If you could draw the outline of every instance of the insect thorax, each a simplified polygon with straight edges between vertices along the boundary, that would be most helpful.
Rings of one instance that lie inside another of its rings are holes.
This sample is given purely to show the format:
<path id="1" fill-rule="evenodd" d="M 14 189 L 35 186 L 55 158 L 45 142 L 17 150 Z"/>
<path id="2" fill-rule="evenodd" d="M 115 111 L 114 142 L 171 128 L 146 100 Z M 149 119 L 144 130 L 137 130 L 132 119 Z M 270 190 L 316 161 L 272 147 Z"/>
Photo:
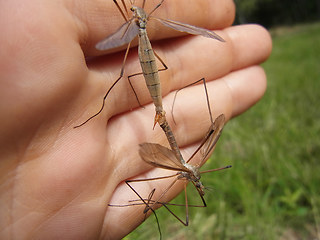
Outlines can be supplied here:
<path id="1" fill-rule="evenodd" d="M 139 27 L 140 28 L 145 29 L 147 24 L 147 16 L 144 10 L 144 9 L 141 8 L 136 6 L 132 6 L 130 9 L 133 13 L 133 18 L 137 19 L 137 23 Z"/>

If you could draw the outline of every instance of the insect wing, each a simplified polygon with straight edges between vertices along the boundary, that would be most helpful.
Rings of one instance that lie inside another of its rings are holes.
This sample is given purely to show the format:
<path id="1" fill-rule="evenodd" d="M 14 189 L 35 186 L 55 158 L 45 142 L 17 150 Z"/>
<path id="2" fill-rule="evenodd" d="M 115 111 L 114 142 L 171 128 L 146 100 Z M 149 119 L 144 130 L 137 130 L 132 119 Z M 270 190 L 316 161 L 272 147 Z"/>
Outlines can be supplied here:
<path id="1" fill-rule="evenodd" d="M 117 31 L 103 40 L 96 44 L 96 48 L 99 50 L 106 50 L 114 48 L 121 46 L 130 42 L 135 38 L 139 31 L 139 28 L 133 19 L 131 19 L 131 20 L 122 25 Z"/>
<path id="2" fill-rule="evenodd" d="M 182 165 L 180 161 L 176 158 L 174 152 L 171 150 L 158 144 L 148 143 L 144 143 L 139 145 L 140 146 L 139 153 L 142 159 L 149 164 L 158 167 L 166 169 L 180 171 L 184 171 L 188 172 L 191 170 L 189 170 Z"/>
<path id="3" fill-rule="evenodd" d="M 222 42 L 225 42 L 225 40 L 221 37 L 212 31 L 202 28 L 187 24 L 178 22 L 177 21 L 161 19 L 159 18 L 152 18 L 156 20 L 157 20 L 166 26 L 181 32 L 186 32 L 190 34 L 196 35 L 200 35 L 208 38 L 212 38 L 218 40 Z"/>
<path id="4" fill-rule="evenodd" d="M 201 155 L 203 156 L 203 160 L 201 161 L 204 161 L 212 151 L 212 150 L 216 144 L 220 137 L 224 126 L 225 120 L 225 116 L 222 114 L 215 119 L 215 120 L 207 134 L 208 135 L 210 134 L 210 136 L 208 136 L 208 139 L 200 150 Z"/>
<path id="5" fill-rule="evenodd" d="M 202 159 L 199 165 L 200 166 L 201 166 L 211 152 L 218 140 L 221 134 L 225 121 L 225 117 L 222 113 L 215 120 L 210 127 L 202 141 L 199 146 L 193 154 L 188 160 L 187 162 L 189 162 L 199 151 Z"/>

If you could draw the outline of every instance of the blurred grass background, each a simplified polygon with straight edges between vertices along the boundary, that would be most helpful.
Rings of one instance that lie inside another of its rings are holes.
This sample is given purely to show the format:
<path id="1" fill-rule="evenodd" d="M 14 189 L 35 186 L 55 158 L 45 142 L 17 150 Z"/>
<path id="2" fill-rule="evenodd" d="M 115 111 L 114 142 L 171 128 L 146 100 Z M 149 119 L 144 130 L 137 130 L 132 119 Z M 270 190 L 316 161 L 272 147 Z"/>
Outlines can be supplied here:
<path id="1" fill-rule="evenodd" d="M 164 239 L 246 239 L 259 240 L 286 239 L 290 240 L 305 239 L 320 239 L 320 163 L 320 112 L 319 108 L 320 98 L 320 22 L 271 29 L 273 40 L 273 51 L 269 60 L 263 64 L 268 78 L 268 89 L 263 99 L 246 113 L 229 122 L 226 126 L 212 157 L 202 169 L 210 169 L 231 164 L 231 169 L 203 175 L 202 180 L 205 186 L 213 188 L 206 193 L 205 197 L 208 207 L 191 209 L 190 216 L 190 226 L 185 227 L 169 214 L 164 208 L 157 211 Z M 152 216 L 125 239 L 159 239 L 156 223 Z M 200 203 L 197 194 L 189 193 L 189 203 Z M 184 212 L 183 208 L 173 210 L 184 217 Z M 183 196 L 179 196 L 178 200 L 183 201 Z M 193 186 L 189 184 L 190 192 Z"/>

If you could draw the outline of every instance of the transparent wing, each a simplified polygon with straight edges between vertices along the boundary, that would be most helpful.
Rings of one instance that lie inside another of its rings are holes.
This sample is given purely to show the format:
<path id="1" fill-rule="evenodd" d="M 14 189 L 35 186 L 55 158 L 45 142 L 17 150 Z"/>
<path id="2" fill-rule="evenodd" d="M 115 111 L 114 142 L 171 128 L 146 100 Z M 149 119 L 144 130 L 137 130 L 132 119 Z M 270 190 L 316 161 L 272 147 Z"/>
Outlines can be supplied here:
<path id="1" fill-rule="evenodd" d="M 190 170 L 189 170 L 182 165 L 180 161 L 176 158 L 173 151 L 165 147 L 158 144 L 148 143 L 144 143 L 139 145 L 140 146 L 139 153 L 142 159 L 149 164 L 153 165 L 153 166 L 171 170 L 190 172 Z"/>
<path id="2" fill-rule="evenodd" d="M 135 38 L 139 31 L 139 28 L 135 22 L 133 18 L 131 20 L 122 25 L 116 32 L 96 44 L 96 48 L 99 50 L 105 50 L 115 48 L 121 46 L 130 42 Z"/>
<path id="3" fill-rule="evenodd" d="M 223 129 L 225 121 L 225 117 L 224 114 L 220 114 L 215 120 L 209 128 L 209 129 L 201 143 L 197 149 L 187 162 L 188 162 L 196 155 L 199 150 L 202 158 L 200 162 L 199 166 L 201 166 L 208 156 L 211 153 L 219 138 Z"/>
<path id="4" fill-rule="evenodd" d="M 209 38 L 212 38 L 218 40 L 222 42 L 225 42 L 225 40 L 217 34 L 212 31 L 202 28 L 187 24 L 171 20 L 167 20 L 153 17 L 152 19 L 158 20 L 160 22 L 164 25 L 171 28 L 181 32 L 186 32 L 190 34 L 199 35 Z"/>

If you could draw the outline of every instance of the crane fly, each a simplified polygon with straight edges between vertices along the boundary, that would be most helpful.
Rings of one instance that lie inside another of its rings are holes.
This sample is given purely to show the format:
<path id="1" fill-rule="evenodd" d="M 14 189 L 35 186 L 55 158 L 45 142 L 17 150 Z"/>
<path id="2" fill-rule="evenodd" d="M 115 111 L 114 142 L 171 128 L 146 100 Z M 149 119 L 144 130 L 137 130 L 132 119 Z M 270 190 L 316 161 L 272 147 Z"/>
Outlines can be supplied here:
<path id="1" fill-rule="evenodd" d="M 225 116 L 222 114 L 218 116 L 210 127 L 205 137 L 199 146 L 196 150 L 186 162 L 187 163 L 183 164 L 175 157 L 175 155 L 173 151 L 159 144 L 151 143 L 146 143 L 140 144 L 140 148 L 139 153 L 142 159 L 149 164 L 153 166 L 170 170 L 178 171 L 177 173 L 171 176 L 176 176 L 176 178 L 168 187 L 155 201 L 155 203 L 159 202 L 161 199 L 176 182 L 181 179 L 184 179 L 191 182 L 194 185 L 200 196 L 204 207 L 207 205 L 204 199 L 204 187 L 200 180 L 201 176 L 201 173 L 205 173 L 229 168 L 232 166 L 228 166 L 216 169 L 209 170 L 201 172 L 199 170 L 202 165 L 212 151 L 218 140 L 221 134 L 224 124 L 225 120 Z M 201 155 L 201 160 L 199 164 L 193 165 L 189 163 L 199 151 Z M 159 178 L 151 178 L 147 181 L 158 179 Z M 186 212 L 187 210 L 187 197 L 186 199 Z M 185 223 L 181 222 L 185 225 L 188 225 L 188 222 Z M 151 204 L 148 208 L 152 208 Z"/>
<path id="2" fill-rule="evenodd" d="M 178 171 L 177 173 L 171 175 L 159 177 L 143 179 L 127 180 L 125 182 L 139 198 L 138 200 L 130 200 L 128 204 L 120 205 L 110 204 L 108 206 L 121 207 L 141 205 L 145 205 L 144 213 L 147 213 L 150 209 L 153 213 L 155 208 L 158 206 L 163 206 L 176 218 L 184 225 L 188 227 L 189 221 L 189 214 L 188 207 L 206 207 L 207 205 L 204 198 L 205 193 L 204 191 L 204 187 L 200 180 L 201 174 L 226 169 L 231 167 L 230 165 L 220 168 L 202 171 L 199 170 L 202 165 L 214 148 L 222 132 L 225 120 L 225 116 L 221 113 L 211 125 L 200 145 L 186 162 L 184 166 L 175 156 L 174 151 L 159 144 L 151 143 L 144 143 L 140 144 L 139 154 L 144 161 L 152 166 L 169 170 Z M 161 194 L 156 199 L 151 199 L 154 193 L 155 189 L 152 190 L 152 192 L 147 199 L 142 198 L 138 192 L 133 187 L 130 183 L 139 182 L 160 180 L 162 179 L 175 178 Z M 163 198 L 178 180 L 184 180 L 185 201 L 184 205 L 166 203 L 162 201 Z M 203 205 L 189 205 L 186 190 L 186 186 L 188 182 L 192 182 L 199 194 Z M 169 209 L 168 205 L 185 206 L 186 212 L 186 217 L 185 221 L 178 217 L 173 211 Z M 199 152 L 201 155 L 201 159 L 198 165 L 192 165 L 189 163 Z M 158 227 L 159 229 L 159 222 Z"/>
<path id="3" fill-rule="evenodd" d="M 106 98 L 110 92 L 122 77 L 124 72 L 124 67 L 132 40 L 138 35 L 139 41 L 138 53 L 142 71 L 142 73 L 138 73 L 128 76 L 129 82 L 139 104 L 141 106 L 136 93 L 130 81 L 130 77 L 131 77 L 143 74 L 149 91 L 155 106 L 156 114 L 154 121 L 154 126 L 157 122 L 161 127 L 161 123 L 166 122 L 165 115 L 162 104 L 162 97 L 160 84 L 160 80 L 158 72 L 163 70 L 167 70 L 168 68 L 158 55 L 153 50 L 149 39 L 147 35 L 146 26 L 148 21 L 152 19 L 157 21 L 166 26 L 181 32 L 184 32 L 195 35 L 200 35 L 209 38 L 215 39 L 224 43 L 224 39 L 212 31 L 202 28 L 176 21 L 163 19 L 151 16 L 152 13 L 161 6 L 164 1 L 163 0 L 148 14 L 144 11 L 145 1 L 143 1 L 142 8 L 133 5 L 133 1 L 130 9 L 133 14 L 132 18 L 128 20 L 117 1 L 113 0 L 126 22 L 114 33 L 96 44 L 96 48 L 102 51 L 122 46 L 128 44 L 119 77 L 111 86 L 104 97 L 102 105 L 99 111 L 84 122 L 74 128 L 80 127 L 101 113 L 104 107 Z M 156 57 L 161 62 L 164 68 L 159 70 L 156 63 Z M 127 14 L 128 12 L 124 0 L 121 1 Z"/>

